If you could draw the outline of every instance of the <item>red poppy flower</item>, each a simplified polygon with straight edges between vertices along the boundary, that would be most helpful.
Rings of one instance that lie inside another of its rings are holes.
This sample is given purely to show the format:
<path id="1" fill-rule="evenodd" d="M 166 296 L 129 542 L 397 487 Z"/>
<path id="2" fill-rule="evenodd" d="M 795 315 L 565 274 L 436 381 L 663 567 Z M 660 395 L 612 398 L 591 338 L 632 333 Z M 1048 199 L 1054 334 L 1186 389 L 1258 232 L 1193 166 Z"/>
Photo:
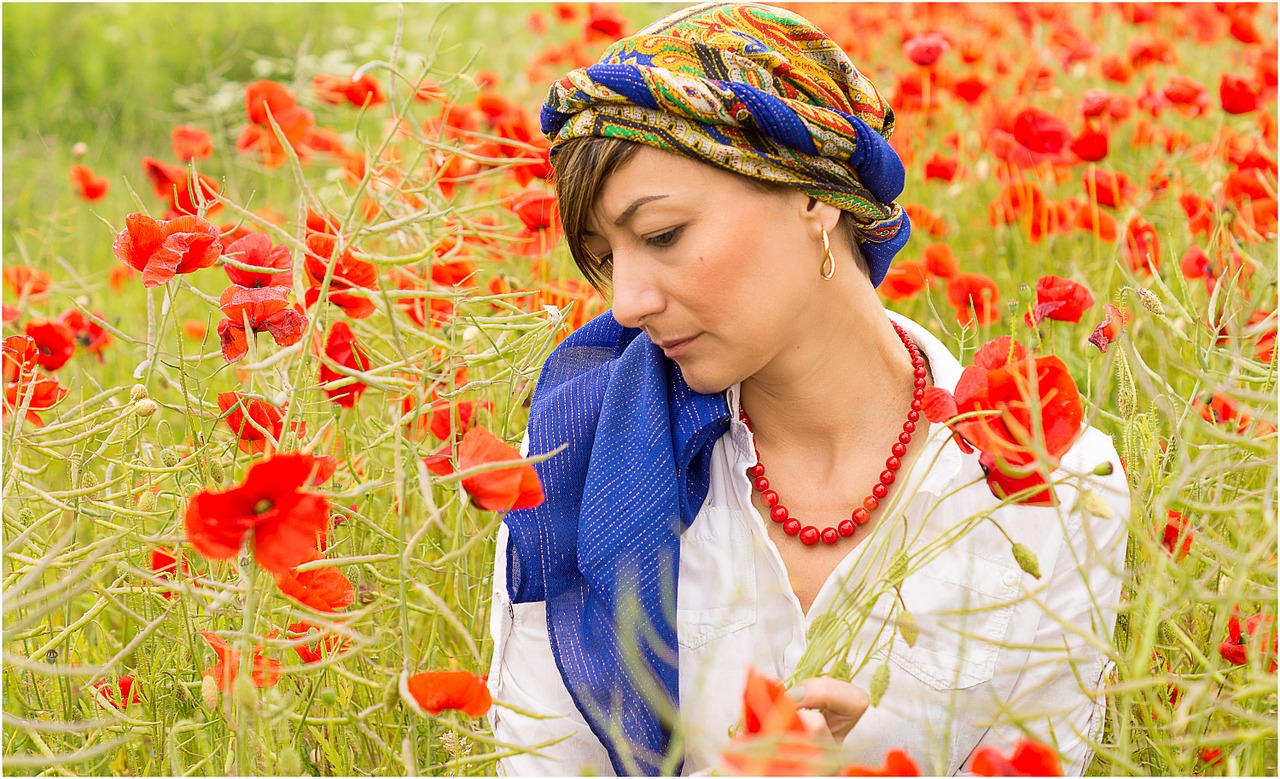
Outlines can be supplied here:
<path id="1" fill-rule="evenodd" d="M 1100 61 L 1100 71 L 1107 80 L 1122 84 L 1128 83 L 1132 79 L 1133 70 L 1131 65 L 1119 55 L 1113 54 L 1107 54 Z"/>
<path id="2" fill-rule="evenodd" d="M 1191 191 L 1186 191 L 1179 196 L 1179 203 L 1187 217 L 1188 227 L 1192 235 L 1202 235 L 1207 239 L 1213 230 L 1214 220 L 1214 211 L 1208 200 Z"/>
<path id="3" fill-rule="evenodd" d="M 69 327 L 57 321 L 41 318 L 28 321 L 24 328 L 24 333 L 35 342 L 38 352 L 37 363 L 46 370 L 55 371 L 67 363 L 74 354 L 76 346 L 75 334 Z"/>
<path id="4" fill-rule="evenodd" d="M 930 32 L 923 35 L 918 35 L 907 40 L 903 45 L 904 52 L 913 63 L 923 67 L 931 67 L 950 47 L 950 42 L 938 32 Z"/>
<path id="5" fill-rule="evenodd" d="M 331 327 L 326 339 L 325 354 L 328 358 L 339 365 L 354 371 L 367 371 L 372 364 L 364 350 L 360 347 L 346 322 L 338 321 Z M 344 386 L 324 390 L 331 402 L 349 408 L 353 407 L 368 386 L 362 382 L 356 380 Z M 319 382 L 325 384 L 349 377 L 332 368 L 326 363 L 322 363 L 319 369 Z"/>
<path id="6" fill-rule="evenodd" d="M 26 265 L 19 264 L 15 265 L 7 265 L 3 270 L 4 284 L 18 297 L 37 298 L 41 297 L 47 292 L 50 282 L 50 277 L 48 273 L 42 270 L 32 268 Z"/>
<path id="7" fill-rule="evenodd" d="M 1093 205 L 1084 203 L 1075 209 L 1073 224 L 1077 229 L 1092 232 L 1099 240 L 1110 243 L 1116 240 L 1118 233 L 1118 226 L 1113 216 Z"/>
<path id="8" fill-rule="evenodd" d="M 1158 273 L 1161 262 L 1159 237 L 1154 227 L 1141 216 L 1135 216 L 1126 224 L 1125 241 L 1128 257 L 1133 270 L 1149 274 Z"/>
<path id="9" fill-rule="evenodd" d="M 1127 175 L 1098 168 L 1091 167 L 1085 171 L 1082 178 L 1086 193 L 1096 204 L 1117 208 L 1121 208 L 1137 190 L 1130 184 Z"/>
<path id="10" fill-rule="evenodd" d="M 336 612 L 351 604 L 354 599 L 354 589 L 351 582 L 337 567 L 327 566 L 303 571 L 289 570 L 275 576 L 276 583 L 281 592 L 288 597 L 315 611 L 324 612 Z M 320 553 L 313 549 L 302 562 L 311 562 L 324 559 Z"/>
<path id="11" fill-rule="evenodd" d="M 1084 311 L 1094 306 L 1094 298 L 1087 288 L 1076 282 L 1058 276 L 1046 275 L 1037 280 L 1037 303 L 1032 312 L 1033 323 L 1038 323 L 1046 318 L 1073 323 L 1078 323 Z"/>
<path id="12" fill-rule="evenodd" d="M 1058 155 L 1071 140 L 1070 132 L 1066 124 L 1056 117 L 1041 109 L 1034 107 L 1026 107 L 1014 116 L 1012 132 L 1015 140 L 1034 155 Z"/>
<path id="13" fill-rule="evenodd" d="M 110 680 L 99 680 L 91 685 L 94 691 L 94 699 L 100 706 L 113 708 L 119 710 L 142 701 L 140 686 L 131 675 L 122 675 L 114 683 Z"/>
<path id="14" fill-rule="evenodd" d="M 423 328 L 447 323 L 454 313 L 454 303 L 450 299 L 427 292 L 431 285 L 413 272 L 402 269 L 393 269 L 392 278 L 398 290 L 407 291 L 424 291 L 424 294 L 396 298 L 397 302 L 415 324 Z"/>
<path id="15" fill-rule="evenodd" d="M 948 280 L 947 289 L 947 300 L 955 308 L 957 322 L 965 326 L 979 326 L 986 325 L 999 319 L 999 291 L 995 281 L 982 274 L 959 272 Z"/>
<path id="16" fill-rule="evenodd" d="M 1222 754 L 1220 748 L 1202 747 L 1198 751 L 1198 755 L 1201 761 L 1208 765 L 1219 765 L 1222 761 Z"/>
<path id="17" fill-rule="evenodd" d="M 983 455 L 979 462 L 988 470 L 988 484 L 999 498 L 1045 483 L 1037 470 L 1033 436 L 1036 429 L 1043 431 L 1043 447 L 1054 467 L 1081 434 L 1080 427 L 1084 417 L 1083 404 L 1075 383 L 1064 363 L 1056 356 L 1029 357 L 1019 343 L 1004 335 L 979 347 L 972 365 L 965 368 L 953 394 L 936 387 L 925 390 L 924 413 L 930 421 L 950 424 L 959 435 L 958 444 L 978 449 Z M 1020 502 L 1038 505 L 1056 505 L 1056 498 L 1050 489 L 1042 489 Z M 994 410 L 1000 413 L 950 423 L 954 417 L 972 412 Z"/>
<path id="18" fill-rule="evenodd" d="M 102 360 L 101 351 L 113 341 L 111 334 L 95 321 L 87 316 L 77 308 L 70 308 L 57 317 L 56 321 L 71 331 L 77 345 L 89 352 L 98 354 L 99 360 Z M 95 312 L 94 316 L 98 319 L 103 319 L 102 314 Z"/>
<path id="19" fill-rule="evenodd" d="M 72 164 L 70 168 L 70 178 L 76 194 L 80 198 L 89 202 L 95 202 L 105 197 L 109 189 L 109 181 L 104 177 L 98 177 L 91 168 L 80 164 Z"/>
<path id="20" fill-rule="evenodd" d="M 1132 316 L 1129 312 L 1111 304 L 1105 304 L 1103 308 L 1104 312 L 1104 319 L 1094 330 L 1088 339 L 1090 343 L 1097 347 L 1101 353 L 1105 353 L 1110 343 L 1114 342 L 1118 337 L 1125 324 L 1131 320 Z"/>
<path id="21" fill-rule="evenodd" d="M 1254 350 L 1255 358 L 1262 362 L 1268 363 L 1274 360 L 1277 337 L 1277 321 L 1274 311 L 1259 310 L 1254 312 L 1249 318 L 1246 328 L 1246 337 L 1257 337 Z"/>
<path id="22" fill-rule="evenodd" d="M 790 699 L 780 681 L 760 674 L 750 667 L 743 697 L 742 732 L 721 755 L 722 767 L 734 775 L 785 776 L 813 776 L 825 774 L 826 753 L 799 717 L 797 705 Z"/>
<path id="23" fill-rule="evenodd" d="M 401 697 L 416 709 L 435 715 L 447 710 L 456 710 L 475 718 L 487 713 L 493 704 L 486 684 L 487 676 L 479 676 L 469 672 L 460 671 L 429 671 L 401 678 Z"/>
<path id="24" fill-rule="evenodd" d="M 1174 74 L 1162 92 L 1163 98 L 1173 105 L 1181 107 L 1184 111 L 1196 116 L 1208 106 L 1208 97 L 1204 86 L 1197 81 L 1181 74 Z"/>
<path id="25" fill-rule="evenodd" d="M 171 142 L 175 156 L 185 162 L 194 159 L 204 159 L 212 155 L 213 149 L 212 139 L 208 132 L 202 129 L 187 125 L 177 125 L 171 132 Z"/>
<path id="26" fill-rule="evenodd" d="M 292 262 L 290 249 L 283 245 L 274 246 L 268 236 L 257 233 L 250 233 L 224 246 L 223 257 L 241 264 L 261 268 L 263 272 L 245 270 L 224 261 L 223 267 L 232 283 L 244 287 L 278 286 L 292 288 Z"/>
<path id="27" fill-rule="evenodd" d="M 1235 665 L 1242 665 L 1250 663 L 1251 655 L 1258 655 L 1269 673 L 1275 673 L 1277 669 L 1277 635 L 1274 616 L 1260 612 L 1246 619 L 1242 628 L 1238 607 L 1230 618 L 1228 626 L 1229 635 L 1228 640 L 1219 644 L 1219 653 L 1226 661 Z"/>
<path id="28" fill-rule="evenodd" d="M 274 447 L 273 441 L 278 443 L 283 434 L 283 409 L 263 400 L 244 398 L 234 391 L 217 395 L 217 401 L 227 426 L 237 437 L 238 446 L 242 452 L 260 454 Z M 305 422 L 293 421 L 291 427 L 300 437 L 305 435 Z"/>
<path id="29" fill-rule="evenodd" d="M 315 126 L 314 116 L 310 111 L 297 105 L 296 96 L 282 84 L 267 80 L 248 83 L 245 93 L 246 114 L 250 124 L 243 129 L 237 141 L 237 149 L 243 153 L 257 152 L 261 163 L 269 167 L 278 167 L 284 164 L 288 157 L 284 147 L 271 126 L 270 116 L 279 127 L 287 142 L 300 156 L 306 148 L 303 144 Z"/>
<path id="30" fill-rule="evenodd" d="M 222 207 L 215 197 L 221 189 L 215 180 L 203 174 L 188 173 L 184 168 L 167 164 L 150 157 L 145 157 L 142 161 L 145 173 L 152 183 L 157 196 L 169 200 L 169 216 L 198 215 L 201 201 L 203 201 L 206 213 L 213 213 Z"/>
<path id="31" fill-rule="evenodd" d="M 988 206 L 988 218 L 992 225 L 1018 223 L 1022 225 L 1032 243 L 1038 243 L 1042 238 L 1055 232 L 1060 226 L 1060 217 L 1057 210 L 1044 196 L 1042 189 L 1038 184 L 1018 179 L 1002 186 L 1000 193 Z"/>
<path id="32" fill-rule="evenodd" d="M 307 253 L 303 262 L 308 289 L 305 294 L 305 306 L 310 309 L 319 298 L 321 288 L 329 267 L 334 267 L 327 294 L 327 300 L 341 307 L 348 316 L 355 319 L 368 318 L 376 309 L 375 302 L 370 296 L 349 291 L 358 289 L 377 290 L 377 268 L 371 263 L 357 258 L 348 247 L 335 257 L 338 240 L 337 236 L 324 233 L 311 233 L 306 236 Z"/>
<path id="33" fill-rule="evenodd" d="M 286 454 L 252 464 L 244 482 L 235 488 L 221 492 L 201 491 L 190 499 L 185 514 L 186 538 L 194 549 L 206 558 L 221 560 L 235 558 L 248 538 L 252 537 L 254 557 L 260 565 L 273 574 L 279 575 L 302 563 L 316 546 L 316 534 L 324 529 L 328 520 L 328 500 L 320 495 L 302 490 L 316 465 L 316 458 L 305 454 Z"/>
<path id="34" fill-rule="evenodd" d="M 178 577 L 180 564 L 181 570 L 181 578 L 185 579 L 189 577 L 189 567 L 187 561 L 176 556 L 173 549 L 166 547 L 157 547 L 150 552 L 152 573 L 157 577 L 172 580 Z M 165 590 L 160 594 L 166 599 L 170 599 L 174 593 L 169 590 Z"/>
<path id="35" fill-rule="evenodd" d="M 328 75 L 318 75 L 313 78 L 312 85 L 318 99 L 328 104 L 337 105 L 345 101 L 358 108 L 367 105 L 371 107 L 386 103 L 386 97 L 379 82 L 370 74 L 366 73 L 357 79 Z"/>
<path id="36" fill-rule="evenodd" d="M 38 413 L 51 409 L 64 399 L 69 391 L 61 387 L 55 378 L 40 375 L 36 371 L 41 353 L 34 339 L 26 335 L 16 335 L 5 338 L 1 349 L 4 381 L 3 412 L 5 416 L 25 405 L 27 409 L 25 418 L 35 426 L 44 426 Z"/>
<path id="37" fill-rule="evenodd" d="M 481 509 L 495 511 L 531 508 L 542 503 L 544 496 L 538 477 L 532 465 L 523 461 L 517 449 L 499 439 L 482 426 L 475 426 L 466 432 L 458 446 L 458 470 L 464 470 L 492 463 L 511 462 L 510 467 L 485 471 L 462 480 L 462 486 L 471 497 L 472 503 Z"/>
<path id="38" fill-rule="evenodd" d="M 943 279 L 949 279 L 955 276 L 959 271 L 959 265 L 949 245 L 941 243 L 933 243 L 925 247 L 923 254 L 924 268 L 930 276 Z"/>
<path id="39" fill-rule="evenodd" d="M 1232 73 L 1224 73 L 1221 77 L 1219 87 L 1220 105 L 1225 112 L 1231 114 L 1244 114 L 1254 112 L 1261 104 L 1261 97 L 1249 79 Z"/>
<path id="40" fill-rule="evenodd" d="M 198 632 L 214 651 L 218 662 L 212 667 L 202 671 L 202 676 L 214 678 L 220 690 L 230 693 L 234 690 L 234 685 L 239 672 L 241 652 L 230 648 L 225 640 L 211 631 L 203 630 Z M 260 688 L 273 686 L 279 682 L 281 661 L 263 657 L 264 644 L 256 644 L 251 669 L 251 679 L 254 685 Z M 275 637 L 274 630 L 267 638 Z"/>
<path id="41" fill-rule="evenodd" d="M 218 329 L 223 357 L 229 364 L 246 355 L 248 348 L 247 333 L 269 332 L 278 346 L 289 346 L 299 341 L 308 324 L 307 316 L 295 307 L 290 307 L 287 301 L 288 289 L 280 286 L 250 288 L 233 285 L 224 290 L 220 298 L 221 309 L 226 318 L 219 322 Z"/>
<path id="42" fill-rule="evenodd" d="M 1015 746 L 1013 751 L 1007 758 L 995 747 L 987 746 L 976 749 L 969 763 L 969 771 L 980 776 L 1062 776 L 1062 767 L 1057 753 L 1051 747 L 1026 739 L 1020 739 Z"/>
<path id="43" fill-rule="evenodd" d="M 465 434 L 470 428 L 477 411 L 482 409 L 492 411 L 493 406 L 492 401 L 440 401 L 433 403 L 425 420 L 432 434 L 437 438 L 444 441 L 450 441 L 455 435 Z M 456 431 L 452 424 L 456 414 L 457 426 Z"/>
<path id="44" fill-rule="evenodd" d="M 952 90 L 956 96 L 968 103 L 976 103 L 989 88 L 988 83 L 975 74 L 971 74 L 952 83 Z"/>
<path id="45" fill-rule="evenodd" d="M 312 647 L 302 644 L 294 646 L 295 651 L 303 662 L 308 664 L 319 662 L 329 657 L 343 653 L 349 650 L 351 642 L 346 636 L 331 633 L 326 635 Z M 297 623 L 289 627 L 292 633 L 305 634 L 311 627 L 306 623 Z"/>
<path id="46" fill-rule="evenodd" d="M 1087 126 L 1070 143 L 1071 150 L 1079 159 L 1089 162 L 1096 162 L 1105 158 L 1109 151 L 1109 136 L 1105 131 Z"/>
<path id="47" fill-rule="evenodd" d="M 218 230 L 206 220 L 193 216 L 183 216 L 167 221 L 157 221 L 141 212 L 126 216 L 126 228 L 118 233 L 113 244 L 113 252 L 118 259 L 143 274 L 144 287 L 154 287 L 167 282 L 179 273 L 189 273 L 213 265 L 221 254 L 222 246 Z"/>
<path id="48" fill-rule="evenodd" d="M 949 182 L 953 180 L 958 170 L 959 162 L 957 158 L 944 156 L 939 152 L 935 151 L 925 162 L 925 181 L 938 180 Z"/>
<path id="49" fill-rule="evenodd" d="M 1188 555 L 1192 545 L 1195 533 L 1194 528 L 1189 521 L 1178 511 L 1168 510 L 1167 518 L 1161 531 L 1163 546 L 1176 562 L 1180 562 Z"/>
<path id="50" fill-rule="evenodd" d="M 913 231 L 917 231 L 922 235 L 926 233 L 936 238 L 945 235 L 948 230 L 947 222 L 942 218 L 923 205 L 915 204 L 906 204 L 903 208 L 911 222 Z"/>
<path id="51" fill-rule="evenodd" d="M 1261 32 L 1245 10 L 1238 10 L 1229 14 L 1230 20 L 1229 33 L 1237 40 L 1246 44 L 1262 43 L 1264 38 Z"/>
<path id="52" fill-rule="evenodd" d="M 865 766 L 851 765 L 845 768 L 840 774 L 841 776 L 858 777 L 916 777 L 922 775 L 919 766 L 903 748 L 893 748 L 886 751 L 884 767 L 878 769 Z"/>

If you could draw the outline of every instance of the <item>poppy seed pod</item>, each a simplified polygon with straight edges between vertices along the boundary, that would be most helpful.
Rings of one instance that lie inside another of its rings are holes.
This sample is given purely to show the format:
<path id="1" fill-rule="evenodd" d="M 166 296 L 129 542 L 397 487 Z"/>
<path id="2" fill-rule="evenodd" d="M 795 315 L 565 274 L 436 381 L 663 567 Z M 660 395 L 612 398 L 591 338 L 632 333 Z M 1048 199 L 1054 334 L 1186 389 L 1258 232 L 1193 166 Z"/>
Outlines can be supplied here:
<path id="1" fill-rule="evenodd" d="M 888 688 L 890 679 L 890 670 L 887 662 L 876 669 L 871 680 L 868 691 L 871 706 L 876 707 L 882 699 Z"/>
<path id="2" fill-rule="evenodd" d="M 1041 573 L 1037 557 L 1030 548 L 1020 543 L 1015 543 L 1012 547 L 1012 553 L 1016 562 L 1023 571 L 1036 579 L 1041 579 Z"/>

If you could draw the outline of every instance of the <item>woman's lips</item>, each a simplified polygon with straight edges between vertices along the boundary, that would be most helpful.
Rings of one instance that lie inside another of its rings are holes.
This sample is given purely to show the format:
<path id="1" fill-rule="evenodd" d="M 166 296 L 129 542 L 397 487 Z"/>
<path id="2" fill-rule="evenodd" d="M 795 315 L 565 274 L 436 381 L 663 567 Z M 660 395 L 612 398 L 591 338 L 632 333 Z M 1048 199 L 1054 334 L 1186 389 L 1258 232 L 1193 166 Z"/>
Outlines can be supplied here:
<path id="1" fill-rule="evenodd" d="M 696 335 L 689 338 L 677 341 L 669 341 L 657 344 L 662 350 L 668 359 L 675 359 L 687 351 L 699 336 Z"/>

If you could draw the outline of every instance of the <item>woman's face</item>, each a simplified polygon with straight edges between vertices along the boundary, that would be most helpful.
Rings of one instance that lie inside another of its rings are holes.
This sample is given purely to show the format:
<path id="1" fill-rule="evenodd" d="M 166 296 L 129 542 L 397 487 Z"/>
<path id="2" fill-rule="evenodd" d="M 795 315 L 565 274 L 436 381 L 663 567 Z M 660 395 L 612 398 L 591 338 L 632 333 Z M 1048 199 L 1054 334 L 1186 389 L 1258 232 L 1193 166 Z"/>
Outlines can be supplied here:
<path id="1" fill-rule="evenodd" d="M 612 265 L 613 314 L 622 326 L 643 329 L 657 347 L 678 364 L 687 383 L 698 393 L 716 393 L 763 370 L 801 341 L 806 328 L 812 325 L 822 252 L 820 228 L 840 214 L 830 207 L 811 208 L 810 198 L 794 189 L 770 193 L 742 177 L 669 152 L 643 147 L 606 181 L 584 234 L 587 251 Z"/>

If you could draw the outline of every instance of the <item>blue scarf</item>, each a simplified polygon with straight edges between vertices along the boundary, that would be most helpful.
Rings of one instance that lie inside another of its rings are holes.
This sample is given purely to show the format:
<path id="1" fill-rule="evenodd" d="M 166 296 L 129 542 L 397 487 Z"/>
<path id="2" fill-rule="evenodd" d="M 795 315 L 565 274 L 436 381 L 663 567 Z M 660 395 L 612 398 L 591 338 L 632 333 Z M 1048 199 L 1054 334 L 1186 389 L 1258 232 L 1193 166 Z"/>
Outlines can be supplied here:
<path id="1" fill-rule="evenodd" d="M 709 491 L 711 455 L 716 441 L 728 430 L 729 410 L 723 395 L 701 395 L 688 388 L 677 367 L 639 330 L 621 327 L 607 311 L 568 337 L 546 361 L 533 398 L 528 431 L 530 456 L 568 448 L 535 466 L 547 498 L 538 508 L 508 512 L 507 590 L 513 604 L 545 601 L 551 648 L 568 691 L 620 775 L 680 774 L 683 761 L 681 745 L 672 743 L 679 707 L 676 593 L 681 533 L 692 524 Z"/>

